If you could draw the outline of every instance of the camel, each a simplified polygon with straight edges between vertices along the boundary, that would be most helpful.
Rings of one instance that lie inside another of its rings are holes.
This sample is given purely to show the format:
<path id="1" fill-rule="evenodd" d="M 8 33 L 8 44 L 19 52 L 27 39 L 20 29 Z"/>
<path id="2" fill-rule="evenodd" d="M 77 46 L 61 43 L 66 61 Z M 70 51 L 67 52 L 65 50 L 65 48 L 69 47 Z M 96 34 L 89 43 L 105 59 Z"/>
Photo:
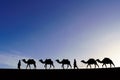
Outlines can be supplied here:
<path id="1" fill-rule="evenodd" d="M 110 68 L 111 68 L 113 64 L 114 68 L 115 66 L 113 62 L 110 58 L 104 58 L 101 62 L 98 58 L 96 61 L 100 63 L 103 63 L 102 67 L 104 67 L 104 64 L 107 69 L 107 65 L 105 64 L 110 64 Z"/>
<path id="2" fill-rule="evenodd" d="M 82 60 L 80 61 L 86 64 L 87 64 L 87 69 L 89 65 L 91 69 L 91 65 L 94 64 L 96 69 L 96 65 L 99 69 L 99 66 L 96 61 L 95 59 L 91 58 L 87 61 Z"/>
<path id="3" fill-rule="evenodd" d="M 71 69 L 72 67 L 69 60 L 68 59 L 64 59 L 61 61 L 60 62 L 58 58 L 56 61 L 60 64 L 62 64 L 61 68 L 62 66 L 63 70 L 65 68 L 64 66 L 66 63 L 67 66 L 67 70 L 70 65 Z"/>
<path id="4" fill-rule="evenodd" d="M 52 65 L 54 69 L 54 67 L 55 67 L 52 60 L 50 59 L 46 59 L 44 62 L 41 58 L 39 61 L 44 64 L 46 65 L 44 65 L 45 69 L 47 69 L 47 65 L 50 65 L 49 69 L 50 69 Z"/>
<path id="5" fill-rule="evenodd" d="M 27 63 L 26 70 L 28 67 L 28 65 L 31 70 L 31 66 L 29 65 L 34 65 L 34 69 L 36 69 L 36 63 L 34 59 L 28 59 L 26 62 L 26 59 L 22 59 L 22 60 L 26 65 Z"/>

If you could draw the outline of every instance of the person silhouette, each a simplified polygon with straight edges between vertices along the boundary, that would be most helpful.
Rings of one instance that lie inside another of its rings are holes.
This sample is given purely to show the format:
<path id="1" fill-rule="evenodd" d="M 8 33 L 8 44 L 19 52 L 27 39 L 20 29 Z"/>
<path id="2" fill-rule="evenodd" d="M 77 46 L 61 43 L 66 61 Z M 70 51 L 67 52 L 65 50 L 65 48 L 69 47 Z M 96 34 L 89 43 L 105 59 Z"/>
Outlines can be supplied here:
<path id="1" fill-rule="evenodd" d="M 18 69 L 21 69 L 21 61 L 19 59 L 18 65 Z"/>
<path id="2" fill-rule="evenodd" d="M 77 62 L 76 64 L 76 59 L 74 59 L 74 64 L 73 62 L 74 68 L 74 69 L 78 69 Z"/>

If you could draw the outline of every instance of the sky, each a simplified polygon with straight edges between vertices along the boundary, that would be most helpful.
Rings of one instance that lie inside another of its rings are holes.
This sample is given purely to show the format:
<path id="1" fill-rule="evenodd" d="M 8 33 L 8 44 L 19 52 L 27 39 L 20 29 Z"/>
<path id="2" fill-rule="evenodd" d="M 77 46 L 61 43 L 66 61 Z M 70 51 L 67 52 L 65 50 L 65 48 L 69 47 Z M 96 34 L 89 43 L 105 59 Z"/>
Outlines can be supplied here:
<path id="1" fill-rule="evenodd" d="M 32 58 L 36 60 L 38 69 L 44 68 L 43 65 L 37 60 L 41 59 L 45 60 L 47 58 L 51 58 L 54 62 L 56 68 L 61 68 L 61 65 L 59 64 L 54 60 L 59 59 L 61 60 L 65 58 L 70 60 L 72 65 L 73 65 L 73 60 L 76 59 L 79 68 L 85 68 L 86 66 L 85 64 L 81 63 L 81 59 L 86 61 L 90 58 L 98 59 L 102 60 L 104 57 L 108 57 L 113 60 L 114 64 L 115 62 L 116 67 L 120 67 L 120 1 L 118 0 L 0 0 L 0 68 L 17 68 L 18 59 L 19 60 Z M 20 66 L 24 69 L 26 65 L 22 61 L 22 66 Z M 101 64 L 99 64 L 100 66 L 101 68 Z"/>

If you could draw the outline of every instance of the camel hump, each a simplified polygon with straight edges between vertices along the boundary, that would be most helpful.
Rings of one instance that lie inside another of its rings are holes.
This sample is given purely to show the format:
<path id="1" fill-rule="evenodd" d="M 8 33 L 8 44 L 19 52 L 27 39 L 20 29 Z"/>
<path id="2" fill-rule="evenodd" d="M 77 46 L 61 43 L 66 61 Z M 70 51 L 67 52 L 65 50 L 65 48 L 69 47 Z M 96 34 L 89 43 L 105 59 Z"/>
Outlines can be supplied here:
<path id="1" fill-rule="evenodd" d="M 30 62 L 36 63 L 34 59 L 28 59 L 29 63 Z"/>
<path id="2" fill-rule="evenodd" d="M 67 59 L 62 59 L 65 61 L 70 61 Z"/>
<path id="3" fill-rule="evenodd" d="M 33 59 L 27 59 L 30 60 L 35 60 Z"/>
<path id="4" fill-rule="evenodd" d="M 65 62 L 70 64 L 70 61 L 67 59 L 63 59 L 62 62 Z"/>
<path id="5" fill-rule="evenodd" d="M 112 59 L 106 57 L 103 59 L 107 60 L 111 60 Z"/>
<path id="6" fill-rule="evenodd" d="M 96 60 L 94 58 L 90 58 L 89 60 Z"/>
<path id="7" fill-rule="evenodd" d="M 53 60 L 49 59 L 44 60 L 46 61 L 53 62 L 51 61 Z"/>
<path id="8" fill-rule="evenodd" d="M 97 64 L 96 60 L 92 58 L 90 58 L 87 62 L 90 64 Z"/>
<path id="9" fill-rule="evenodd" d="M 96 60 L 92 58 L 91 57 L 88 61 L 92 62 L 96 62 Z"/>
<path id="10" fill-rule="evenodd" d="M 109 62 L 113 63 L 111 59 L 106 57 L 106 58 L 103 59 L 104 62 Z"/>
<path id="11" fill-rule="evenodd" d="M 52 60 L 50 59 L 45 59 L 50 61 Z"/>

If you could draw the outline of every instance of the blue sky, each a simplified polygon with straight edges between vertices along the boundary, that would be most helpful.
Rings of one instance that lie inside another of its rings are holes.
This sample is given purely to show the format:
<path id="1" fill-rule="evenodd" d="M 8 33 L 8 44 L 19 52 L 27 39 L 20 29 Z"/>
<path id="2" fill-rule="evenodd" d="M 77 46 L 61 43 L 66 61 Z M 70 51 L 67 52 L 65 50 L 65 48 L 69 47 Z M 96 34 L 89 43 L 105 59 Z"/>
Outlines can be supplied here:
<path id="1" fill-rule="evenodd" d="M 76 58 L 78 63 L 79 67 L 87 67 L 79 61 L 83 59 L 88 60 L 89 58 L 102 59 L 105 57 L 109 57 L 113 60 L 116 65 L 116 66 L 120 66 L 119 62 L 120 60 L 120 22 L 119 24 L 120 18 L 120 4 L 119 6 L 120 2 L 119 0 L 1 0 L 0 3 L 0 58 L 0 68 L 16 68 L 17 61 L 20 59 L 27 58 L 33 58 L 37 60 L 43 58 L 41 59 L 51 58 L 55 61 L 55 59 L 60 59 L 67 58 L 71 60 L 71 65 L 72 63 L 74 58 Z M 42 64 L 38 62 L 38 68 L 42 68 Z M 58 69 L 61 66 L 55 62 Z"/>

